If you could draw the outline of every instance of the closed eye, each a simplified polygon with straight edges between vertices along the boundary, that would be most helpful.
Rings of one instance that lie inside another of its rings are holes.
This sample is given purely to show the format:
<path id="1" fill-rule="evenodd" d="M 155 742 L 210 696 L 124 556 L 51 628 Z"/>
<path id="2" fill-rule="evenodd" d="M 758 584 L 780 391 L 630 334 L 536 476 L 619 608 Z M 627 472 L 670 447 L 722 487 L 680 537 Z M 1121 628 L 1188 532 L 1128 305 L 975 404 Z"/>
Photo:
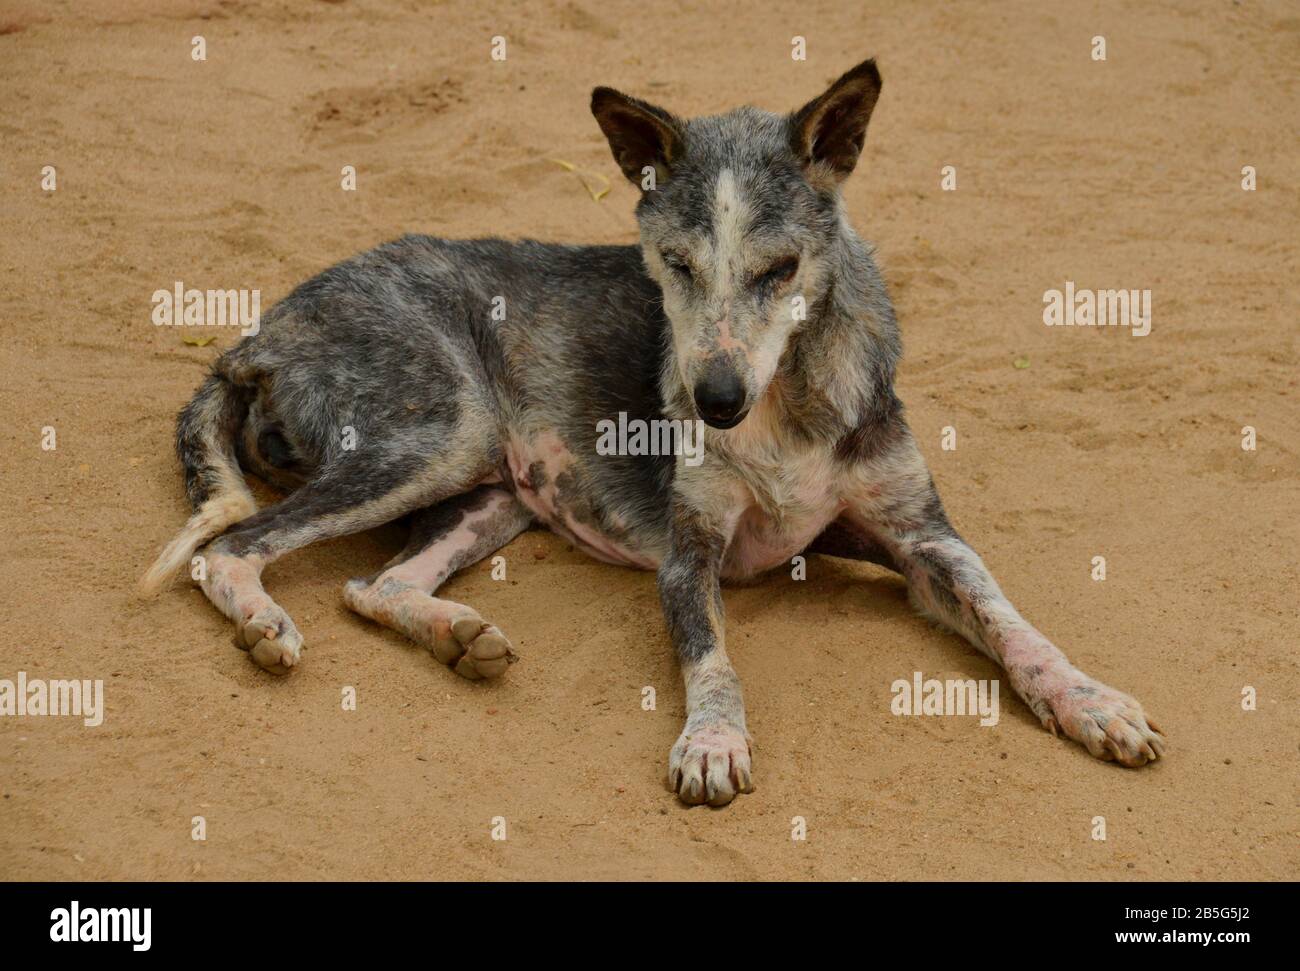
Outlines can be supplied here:
<path id="1" fill-rule="evenodd" d="M 799 265 L 799 260 L 797 256 L 788 256 L 777 261 L 756 278 L 755 284 L 759 289 L 771 291 L 789 282 L 796 275 Z"/>
<path id="2" fill-rule="evenodd" d="M 693 270 L 689 262 L 684 254 L 672 252 L 664 252 L 662 255 L 663 262 L 670 270 L 688 280 L 693 277 Z"/>

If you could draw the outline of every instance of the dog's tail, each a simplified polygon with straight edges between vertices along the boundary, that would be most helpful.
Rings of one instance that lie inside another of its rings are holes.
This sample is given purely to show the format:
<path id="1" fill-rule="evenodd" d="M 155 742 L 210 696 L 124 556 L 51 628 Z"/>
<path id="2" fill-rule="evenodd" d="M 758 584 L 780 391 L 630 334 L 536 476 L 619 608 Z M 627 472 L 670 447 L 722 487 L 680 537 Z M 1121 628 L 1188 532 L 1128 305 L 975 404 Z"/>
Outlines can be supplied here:
<path id="1" fill-rule="evenodd" d="M 179 568 L 188 562 L 199 547 L 256 511 L 256 504 L 243 476 L 236 456 L 235 443 L 246 413 L 246 396 L 226 376 L 214 371 L 178 416 L 176 426 L 176 446 L 184 471 L 186 492 L 195 511 L 180 533 L 166 546 L 140 583 L 141 594 L 155 596 L 169 581 Z"/>

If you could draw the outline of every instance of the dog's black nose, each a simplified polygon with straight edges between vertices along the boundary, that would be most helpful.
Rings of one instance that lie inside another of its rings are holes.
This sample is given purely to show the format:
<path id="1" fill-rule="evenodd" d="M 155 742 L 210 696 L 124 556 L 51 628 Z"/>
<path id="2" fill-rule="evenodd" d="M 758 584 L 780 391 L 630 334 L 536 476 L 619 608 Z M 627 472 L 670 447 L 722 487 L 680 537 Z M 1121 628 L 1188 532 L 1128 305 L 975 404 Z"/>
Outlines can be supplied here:
<path id="1" fill-rule="evenodd" d="M 721 361 L 715 360 L 709 364 L 703 376 L 694 389 L 694 400 L 700 416 L 707 424 L 719 428 L 731 428 L 744 418 L 745 388 L 734 370 Z"/>

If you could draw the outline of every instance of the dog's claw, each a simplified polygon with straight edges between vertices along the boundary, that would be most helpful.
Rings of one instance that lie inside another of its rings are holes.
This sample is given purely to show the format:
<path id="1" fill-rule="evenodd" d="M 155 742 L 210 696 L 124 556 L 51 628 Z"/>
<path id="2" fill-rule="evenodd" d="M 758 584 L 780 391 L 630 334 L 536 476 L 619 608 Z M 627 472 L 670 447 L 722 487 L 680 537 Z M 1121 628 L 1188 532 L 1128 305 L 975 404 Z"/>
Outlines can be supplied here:
<path id="1" fill-rule="evenodd" d="M 1057 686 L 1047 699 L 1053 713 L 1045 718 L 1044 725 L 1056 736 L 1058 727 L 1065 736 L 1083 744 L 1094 757 L 1104 761 L 1115 761 L 1124 766 L 1137 767 L 1158 760 L 1164 756 L 1166 741 L 1156 726 L 1145 716 L 1140 705 L 1129 696 L 1076 672 L 1076 676 L 1067 683 Z"/>
<path id="2" fill-rule="evenodd" d="M 692 805 L 707 803 L 714 807 L 728 805 L 737 794 L 753 792 L 750 745 L 746 735 L 728 724 L 721 722 L 684 731 L 670 753 L 668 777 L 669 784 L 683 802 Z"/>

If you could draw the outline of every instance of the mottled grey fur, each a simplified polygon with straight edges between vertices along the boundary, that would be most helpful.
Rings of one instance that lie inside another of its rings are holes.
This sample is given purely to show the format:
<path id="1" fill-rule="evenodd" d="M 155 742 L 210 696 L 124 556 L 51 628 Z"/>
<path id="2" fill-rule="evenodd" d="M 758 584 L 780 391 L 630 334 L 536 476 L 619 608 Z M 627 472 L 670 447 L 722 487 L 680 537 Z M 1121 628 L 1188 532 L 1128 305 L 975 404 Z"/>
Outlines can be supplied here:
<path id="1" fill-rule="evenodd" d="M 721 580 L 757 574 L 806 549 L 879 562 L 905 575 L 918 609 L 963 634 L 1006 668 L 1014 686 L 1050 728 L 1063 730 L 1099 756 L 1137 765 L 1159 755 L 1161 743 L 1134 701 L 1085 677 L 1011 607 L 979 559 L 950 525 L 892 387 L 901 345 L 894 313 L 869 248 L 850 227 L 839 187 L 857 163 L 881 83 L 874 62 L 864 62 L 798 111 L 785 117 L 749 108 L 689 121 L 607 88 L 593 92 L 592 109 L 624 174 L 640 187 L 640 246 L 580 246 L 408 236 L 347 260 L 300 286 L 269 311 L 258 333 L 225 354 L 178 420 L 177 443 L 195 516 L 150 572 L 153 585 L 208 539 L 206 593 L 239 627 L 238 642 L 269 670 L 284 672 L 299 662 L 302 635 L 259 584 L 262 567 L 293 548 L 414 514 L 411 542 L 381 573 L 346 585 L 348 605 L 413 637 L 467 678 L 499 675 L 513 655 L 503 635 L 471 609 L 433 596 L 445 579 L 538 521 L 603 559 L 656 569 L 667 625 L 685 671 L 688 719 L 668 762 L 671 785 L 685 801 L 724 804 L 751 787 L 750 748 L 739 681 L 726 658 Z M 622 412 L 632 419 L 707 420 L 706 462 L 695 468 L 669 457 L 596 454 L 598 423 Z M 253 514 L 241 467 L 293 491 L 282 502 Z"/>

